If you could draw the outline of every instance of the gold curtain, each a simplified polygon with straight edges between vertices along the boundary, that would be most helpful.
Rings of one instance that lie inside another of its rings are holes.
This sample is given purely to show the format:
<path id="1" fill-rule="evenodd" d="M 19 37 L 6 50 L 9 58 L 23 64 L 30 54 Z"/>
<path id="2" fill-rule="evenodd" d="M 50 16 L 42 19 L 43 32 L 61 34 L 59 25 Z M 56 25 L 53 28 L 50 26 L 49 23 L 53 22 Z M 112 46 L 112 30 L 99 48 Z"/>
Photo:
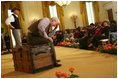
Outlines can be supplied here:
<path id="1" fill-rule="evenodd" d="M 96 22 L 100 21 L 99 20 L 99 10 L 98 1 L 94 1 L 92 2 L 93 4 L 93 8 L 95 21 Z"/>
<path id="2" fill-rule="evenodd" d="M 88 19 L 86 7 L 86 1 L 80 1 L 80 11 L 82 15 L 83 25 L 83 26 L 87 26 L 88 24 Z"/>
<path id="3" fill-rule="evenodd" d="M 63 7 L 56 4 L 57 14 L 60 21 L 60 25 L 58 26 L 60 26 L 60 30 L 63 31 L 65 30 L 64 21 L 63 19 L 64 15 L 63 11 Z"/>
<path id="4" fill-rule="evenodd" d="M 23 36 L 24 30 L 24 16 L 23 12 L 22 3 L 21 1 L 4 1 L 6 2 L 1 2 L 1 21 L 4 28 L 4 33 L 8 32 L 10 37 L 11 37 L 10 29 L 5 23 L 5 22 L 8 17 L 8 11 L 10 8 L 10 10 L 14 8 L 15 7 L 20 8 L 19 20 L 21 29 L 21 38 Z M 13 47 L 12 42 L 12 38 L 10 42 L 11 42 L 11 47 Z"/>
<path id="5" fill-rule="evenodd" d="M 65 29 L 63 18 L 64 14 L 63 13 L 63 7 L 60 6 L 54 3 L 56 2 L 52 1 L 42 1 L 42 6 L 43 12 L 43 16 L 46 17 L 50 18 L 50 16 L 49 5 L 53 6 L 56 5 L 57 13 L 58 17 L 60 21 L 60 26 L 59 24 L 60 28 L 59 26 L 60 30 L 64 31 Z M 51 28 L 51 30 L 52 30 L 52 29 Z"/>
<path id="6" fill-rule="evenodd" d="M 8 33 L 8 27 L 5 23 L 5 21 L 8 16 L 8 11 L 7 7 L 8 8 L 6 3 L 5 5 L 2 1 L 1 6 L 1 22 L 4 28 L 4 35 L 7 31 Z"/>
<path id="7" fill-rule="evenodd" d="M 50 18 L 50 14 L 49 7 L 49 1 L 42 1 L 42 5 L 43 13 L 43 17 L 45 17 Z"/>

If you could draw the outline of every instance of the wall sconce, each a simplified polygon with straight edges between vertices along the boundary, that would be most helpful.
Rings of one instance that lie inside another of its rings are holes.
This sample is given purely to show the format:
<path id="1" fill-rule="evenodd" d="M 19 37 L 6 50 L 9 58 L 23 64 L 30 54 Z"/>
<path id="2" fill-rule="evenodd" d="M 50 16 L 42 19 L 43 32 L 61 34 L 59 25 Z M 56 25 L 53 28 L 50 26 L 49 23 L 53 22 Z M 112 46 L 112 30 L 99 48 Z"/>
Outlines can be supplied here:
<path id="1" fill-rule="evenodd" d="M 77 28 L 76 21 L 78 17 L 77 15 L 72 15 L 71 18 L 74 24 L 75 28 Z"/>

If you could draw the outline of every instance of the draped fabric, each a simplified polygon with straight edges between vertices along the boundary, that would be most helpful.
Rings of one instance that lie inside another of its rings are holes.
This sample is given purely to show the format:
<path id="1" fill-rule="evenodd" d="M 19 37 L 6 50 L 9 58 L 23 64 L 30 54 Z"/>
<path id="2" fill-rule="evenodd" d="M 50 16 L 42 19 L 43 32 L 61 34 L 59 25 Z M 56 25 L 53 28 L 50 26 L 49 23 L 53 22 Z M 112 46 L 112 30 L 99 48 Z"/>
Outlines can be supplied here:
<path id="1" fill-rule="evenodd" d="M 63 31 L 65 30 L 64 21 L 63 19 L 64 15 L 63 11 L 63 7 L 56 4 L 57 14 L 60 21 L 60 25 L 58 26 L 60 26 L 60 30 Z"/>
<path id="2" fill-rule="evenodd" d="M 86 7 L 86 2 L 92 2 L 93 9 L 94 13 L 94 20 L 95 22 L 99 21 L 99 10 L 98 1 L 80 1 L 80 9 L 82 16 L 83 21 L 83 25 L 86 26 L 88 25 L 88 19 Z"/>
<path id="3" fill-rule="evenodd" d="M 86 1 L 80 1 L 80 11 L 82 15 L 83 25 L 84 26 L 88 26 L 88 19 L 86 7 Z"/>
<path id="4" fill-rule="evenodd" d="M 98 1 L 94 1 L 92 2 L 93 4 L 93 8 L 95 21 L 96 22 L 100 21 L 99 20 L 99 10 Z"/>
<path id="5" fill-rule="evenodd" d="M 45 17 L 50 18 L 50 14 L 49 7 L 49 2 L 47 1 L 42 1 L 42 5 L 43 13 L 43 17 Z"/>
<path id="6" fill-rule="evenodd" d="M 50 14 L 49 5 L 49 1 L 42 1 L 42 5 L 43 13 L 43 17 L 46 17 L 50 19 Z M 52 32 L 52 27 L 50 29 Z"/>
<path id="7" fill-rule="evenodd" d="M 8 12 L 9 8 L 10 10 L 14 8 L 15 7 L 20 8 L 20 13 L 18 17 L 19 17 L 19 19 L 21 30 L 21 38 L 23 36 L 24 30 L 24 16 L 22 6 L 22 2 L 20 1 L 4 1 L 6 2 L 1 2 L 1 20 L 4 30 L 4 35 L 7 31 L 8 32 L 10 37 L 11 37 L 10 29 L 5 23 L 5 22 L 8 17 Z M 12 42 L 12 38 L 10 42 L 11 42 L 11 47 L 13 47 Z"/>
<path id="8" fill-rule="evenodd" d="M 43 16 L 49 18 L 50 18 L 50 14 L 49 5 L 53 6 L 56 5 L 57 13 L 58 17 L 60 21 L 60 25 L 59 26 L 60 30 L 64 31 L 65 29 L 63 18 L 64 14 L 63 13 L 63 7 L 58 5 L 53 1 L 42 1 L 42 2 Z"/>
<path id="9" fill-rule="evenodd" d="M 8 11 L 7 7 L 8 9 L 7 4 L 5 5 L 2 1 L 1 6 L 1 22 L 3 26 L 2 26 L 4 29 L 4 34 L 9 31 L 7 30 L 9 29 L 7 25 L 5 23 L 6 18 L 7 19 L 8 15 Z"/>

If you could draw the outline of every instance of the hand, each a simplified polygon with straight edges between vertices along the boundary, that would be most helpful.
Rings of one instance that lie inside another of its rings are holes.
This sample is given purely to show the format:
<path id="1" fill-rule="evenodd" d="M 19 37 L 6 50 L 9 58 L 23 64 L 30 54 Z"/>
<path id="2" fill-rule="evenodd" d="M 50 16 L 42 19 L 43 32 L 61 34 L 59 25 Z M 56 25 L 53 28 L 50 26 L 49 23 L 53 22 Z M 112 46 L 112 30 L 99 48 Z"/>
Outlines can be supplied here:
<path id="1" fill-rule="evenodd" d="M 105 34 L 102 34 L 102 36 L 105 36 Z"/>
<path id="2" fill-rule="evenodd" d="M 58 25 L 56 25 L 54 29 L 55 31 L 57 29 Z"/>
<path id="3" fill-rule="evenodd" d="M 11 25 L 9 25 L 10 29 L 16 29 Z"/>
<path id="4" fill-rule="evenodd" d="M 51 37 L 47 37 L 47 39 L 51 40 L 49 41 L 52 42 L 53 42 L 53 39 Z"/>

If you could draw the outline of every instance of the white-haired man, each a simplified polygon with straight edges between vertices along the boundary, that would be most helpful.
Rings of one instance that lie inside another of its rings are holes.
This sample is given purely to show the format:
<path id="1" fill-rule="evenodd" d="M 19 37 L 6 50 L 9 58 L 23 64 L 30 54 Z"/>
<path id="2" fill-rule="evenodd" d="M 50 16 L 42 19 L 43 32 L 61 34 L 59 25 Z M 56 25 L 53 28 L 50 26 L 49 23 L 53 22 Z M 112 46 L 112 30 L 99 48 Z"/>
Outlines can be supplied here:
<path id="1" fill-rule="evenodd" d="M 51 19 L 47 18 L 43 18 L 37 21 L 30 25 L 30 27 L 28 29 L 28 37 L 27 35 L 28 44 L 33 45 L 37 45 L 46 44 L 50 43 L 51 45 L 51 50 L 53 62 L 55 67 L 57 67 L 61 66 L 61 64 L 57 64 L 57 62 L 60 62 L 60 60 L 56 60 L 56 56 L 54 47 L 53 42 L 52 36 L 54 35 L 58 26 L 60 22 L 58 18 L 56 17 L 52 17 Z M 50 31 L 50 27 L 54 27 L 54 29 L 51 33 Z"/>

